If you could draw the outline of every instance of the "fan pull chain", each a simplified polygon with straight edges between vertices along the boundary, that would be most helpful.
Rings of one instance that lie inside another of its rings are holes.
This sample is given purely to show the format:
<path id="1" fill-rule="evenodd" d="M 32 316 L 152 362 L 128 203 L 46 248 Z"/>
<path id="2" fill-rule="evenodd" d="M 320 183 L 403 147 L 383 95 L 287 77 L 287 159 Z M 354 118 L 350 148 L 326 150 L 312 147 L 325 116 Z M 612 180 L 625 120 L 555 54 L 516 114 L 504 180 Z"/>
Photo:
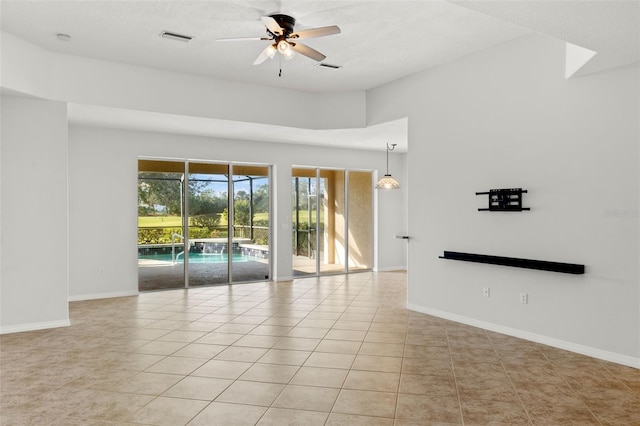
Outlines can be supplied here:
<path id="1" fill-rule="evenodd" d="M 282 55 L 279 55 L 279 77 L 281 77 L 282 73 Z"/>

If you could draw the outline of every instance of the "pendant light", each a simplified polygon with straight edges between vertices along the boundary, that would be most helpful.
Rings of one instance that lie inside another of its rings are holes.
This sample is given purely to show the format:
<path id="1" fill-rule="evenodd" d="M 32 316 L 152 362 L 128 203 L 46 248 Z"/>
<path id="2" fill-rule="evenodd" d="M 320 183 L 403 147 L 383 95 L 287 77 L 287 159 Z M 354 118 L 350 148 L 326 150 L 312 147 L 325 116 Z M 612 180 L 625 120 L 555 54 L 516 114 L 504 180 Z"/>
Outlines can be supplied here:
<path id="1" fill-rule="evenodd" d="M 393 144 L 389 145 L 387 142 L 386 147 L 386 174 L 378 181 L 376 185 L 376 189 L 400 189 L 400 183 L 394 179 L 389 172 L 389 152 L 394 150 L 397 144 Z"/>

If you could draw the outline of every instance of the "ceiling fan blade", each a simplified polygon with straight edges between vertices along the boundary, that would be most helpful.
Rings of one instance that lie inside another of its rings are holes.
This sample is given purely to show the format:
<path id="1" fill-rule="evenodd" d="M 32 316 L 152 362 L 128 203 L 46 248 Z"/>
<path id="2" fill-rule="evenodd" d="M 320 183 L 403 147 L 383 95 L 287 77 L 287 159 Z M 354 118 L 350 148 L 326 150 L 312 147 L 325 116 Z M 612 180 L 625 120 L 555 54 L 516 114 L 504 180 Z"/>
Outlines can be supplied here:
<path id="1" fill-rule="evenodd" d="M 264 62 L 268 59 L 272 58 L 275 54 L 275 50 L 273 46 L 271 45 L 270 45 L 266 47 L 256 59 L 253 64 L 254 65 L 258 65 Z"/>
<path id="2" fill-rule="evenodd" d="M 284 31 L 273 17 L 269 16 L 262 16 L 261 19 L 264 24 L 271 33 L 278 35 L 283 35 Z"/>
<path id="3" fill-rule="evenodd" d="M 310 58 L 318 62 L 323 61 L 326 57 L 325 55 L 310 47 L 300 43 L 291 43 L 291 47 L 294 51 Z"/>
<path id="4" fill-rule="evenodd" d="M 254 41 L 267 40 L 271 40 L 271 38 L 265 37 L 234 37 L 230 38 L 220 38 L 215 40 L 217 41 L 221 41 L 225 42 L 230 41 Z"/>
<path id="5" fill-rule="evenodd" d="M 294 32 L 287 38 L 310 38 L 327 36 L 341 33 L 340 27 L 336 26 L 328 26 L 322 27 L 308 29 Z"/>

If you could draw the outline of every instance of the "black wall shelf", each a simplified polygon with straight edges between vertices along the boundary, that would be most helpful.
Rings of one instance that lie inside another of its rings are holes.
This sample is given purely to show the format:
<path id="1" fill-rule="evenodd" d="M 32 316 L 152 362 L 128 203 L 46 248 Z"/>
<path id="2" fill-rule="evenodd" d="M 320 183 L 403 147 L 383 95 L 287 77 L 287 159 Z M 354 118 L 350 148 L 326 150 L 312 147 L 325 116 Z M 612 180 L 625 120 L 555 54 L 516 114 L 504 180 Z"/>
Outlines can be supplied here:
<path id="1" fill-rule="evenodd" d="M 438 258 L 481 263 L 492 264 L 515 267 L 550 271 L 562 273 L 577 274 L 585 274 L 585 266 L 580 264 L 574 264 L 536 260 L 496 256 L 458 252 L 448 251 L 444 251 L 444 255 Z"/>

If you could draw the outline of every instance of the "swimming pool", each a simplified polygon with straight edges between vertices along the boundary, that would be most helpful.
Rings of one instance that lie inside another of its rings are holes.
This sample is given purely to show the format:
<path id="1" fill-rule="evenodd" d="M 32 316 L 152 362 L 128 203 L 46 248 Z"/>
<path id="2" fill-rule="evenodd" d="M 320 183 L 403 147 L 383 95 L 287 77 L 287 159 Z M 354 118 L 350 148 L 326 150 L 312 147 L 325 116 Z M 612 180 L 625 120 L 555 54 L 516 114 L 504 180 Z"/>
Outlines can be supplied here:
<path id="1" fill-rule="evenodd" d="M 220 253 L 189 253 L 189 263 L 212 263 L 210 264 L 224 263 L 228 263 L 228 254 L 226 253 L 218 254 Z M 139 255 L 138 260 L 150 260 L 160 262 L 165 262 L 172 263 L 172 255 L 169 253 L 162 253 L 158 254 L 151 254 Z M 261 258 L 241 253 L 234 253 L 232 257 L 232 262 L 236 263 L 241 262 L 255 261 Z M 184 255 L 181 253 L 176 256 L 176 263 L 184 263 Z"/>

